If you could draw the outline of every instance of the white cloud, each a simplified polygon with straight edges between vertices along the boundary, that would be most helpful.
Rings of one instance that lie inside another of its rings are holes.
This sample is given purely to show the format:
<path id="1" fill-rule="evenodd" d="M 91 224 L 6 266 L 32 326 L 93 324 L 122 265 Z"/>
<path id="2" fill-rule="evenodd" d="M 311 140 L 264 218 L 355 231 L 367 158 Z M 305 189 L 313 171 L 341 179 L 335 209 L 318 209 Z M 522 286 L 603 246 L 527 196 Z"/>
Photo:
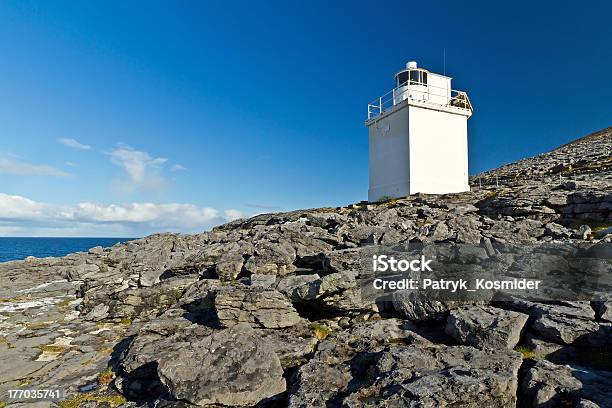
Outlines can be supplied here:
<path id="1" fill-rule="evenodd" d="M 185 166 L 178 164 L 176 164 L 172 166 L 170 170 L 174 172 L 179 171 L 183 171 L 187 170 Z"/>
<path id="2" fill-rule="evenodd" d="M 190 233 L 203 231 L 213 226 L 243 217 L 239 211 L 232 209 L 221 211 L 207 207 L 200 207 L 192 204 L 176 203 L 161 204 L 151 203 L 135 203 L 106 205 L 88 202 L 84 202 L 71 206 L 60 206 L 37 202 L 21 196 L 0 193 L 0 233 L 10 235 L 95 236 L 139 236 L 157 232 L 168 231 Z"/>
<path id="3" fill-rule="evenodd" d="M 0 219 L 9 220 L 37 220 L 45 218 L 45 206 L 42 204 L 21 196 L 11 195 L 0 193 Z"/>
<path id="4" fill-rule="evenodd" d="M 229 210 L 225 210 L 224 213 L 225 218 L 231 221 L 232 220 L 241 219 L 239 218 L 244 218 L 244 214 L 241 212 L 237 210 L 231 209 L 227 209 Z"/>
<path id="5" fill-rule="evenodd" d="M 163 165 L 167 162 L 167 158 L 153 158 L 147 152 L 136 150 L 126 145 L 120 144 L 110 152 L 111 162 L 125 171 L 127 178 L 118 183 L 119 189 L 129 192 L 140 189 L 149 190 L 158 190 L 164 187 L 167 183 L 161 172 Z"/>
<path id="6" fill-rule="evenodd" d="M 61 177 L 68 176 L 69 174 L 61 170 L 51 166 L 45 165 L 39 165 L 27 163 L 14 158 L 4 158 L 0 157 L 0 173 L 4 173 L 22 176 L 44 176 Z"/>
<path id="7" fill-rule="evenodd" d="M 62 144 L 69 147 L 82 150 L 90 150 L 92 146 L 83 144 L 72 138 L 61 138 L 57 139 L 57 141 Z"/>
<path id="8" fill-rule="evenodd" d="M 220 216 L 218 211 L 212 208 L 201 208 L 191 204 L 172 203 L 168 204 L 140 203 L 133 203 L 121 205 L 101 205 L 93 203 L 85 202 L 79 204 L 64 214 L 68 219 L 73 219 L 78 221 L 99 222 L 146 223 L 161 227 L 168 227 L 187 228 L 194 225 L 202 226 L 218 220 L 228 219 Z"/>

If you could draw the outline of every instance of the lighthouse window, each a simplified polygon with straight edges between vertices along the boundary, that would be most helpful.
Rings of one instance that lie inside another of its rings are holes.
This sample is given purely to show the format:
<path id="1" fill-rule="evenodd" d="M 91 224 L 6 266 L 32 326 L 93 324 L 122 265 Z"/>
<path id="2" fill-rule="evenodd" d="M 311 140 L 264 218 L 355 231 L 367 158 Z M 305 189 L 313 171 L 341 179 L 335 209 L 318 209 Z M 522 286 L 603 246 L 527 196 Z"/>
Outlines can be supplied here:
<path id="1" fill-rule="evenodd" d="M 422 71 L 418 70 L 413 70 L 407 71 L 402 72 L 397 75 L 397 86 L 402 86 L 407 84 L 414 85 L 427 85 L 427 72 Z"/>
<path id="2" fill-rule="evenodd" d="M 400 73 L 399 73 L 397 78 L 398 86 L 401 86 L 407 83 L 408 81 L 409 75 L 409 71 L 405 71 Z"/>
<path id="3" fill-rule="evenodd" d="M 414 70 L 416 71 L 410 71 L 410 84 L 419 85 L 426 85 L 427 83 L 427 73 L 422 71 L 418 71 Z"/>

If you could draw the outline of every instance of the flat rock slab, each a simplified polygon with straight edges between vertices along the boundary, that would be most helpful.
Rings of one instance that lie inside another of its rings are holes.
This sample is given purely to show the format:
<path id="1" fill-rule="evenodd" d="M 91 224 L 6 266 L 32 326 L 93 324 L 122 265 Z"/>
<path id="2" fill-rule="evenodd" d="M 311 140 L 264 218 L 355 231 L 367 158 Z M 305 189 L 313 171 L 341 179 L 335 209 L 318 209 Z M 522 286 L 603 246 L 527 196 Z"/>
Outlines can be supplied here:
<path id="1" fill-rule="evenodd" d="M 58 387 L 64 390 L 67 398 L 72 398 L 85 383 L 95 380 L 100 373 L 107 368 L 113 348 L 129 328 L 127 324 L 98 322 L 99 324 L 83 321 L 76 309 L 80 302 L 73 294 L 80 284 L 51 275 L 52 266 L 42 265 L 41 270 L 48 273 L 39 274 L 31 272 L 18 276 L 20 289 L 10 293 L 10 297 L 0 299 L 0 401 L 6 398 L 8 390 L 27 386 L 41 389 Z M 2 268 L 8 264 L 0 264 L 0 286 L 11 279 L 3 280 L 4 276 L 23 272 L 18 268 L 9 268 L 8 274 L 2 275 Z M 39 402 L 25 400 L 20 402 L 11 401 L 11 406 L 36 406 Z M 61 264 L 59 260 L 51 259 L 44 262 Z M 27 261 L 36 267 L 41 261 Z M 42 278 L 49 281 L 40 283 Z M 49 406 L 48 400 L 42 405 Z"/>
<path id="2" fill-rule="evenodd" d="M 589 337 L 598 332 L 599 326 L 596 322 L 577 318 L 573 318 L 558 314 L 548 314 L 536 319 L 532 326 L 533 330 L 543 338 L 562 344 L 571 344 L 578 340 L 584 342 L 588 342 Z"/>
<path id="3" fill-rule="evenodd" d="M 518 344 L 522 330 L 529 317 L 528 315 L 522 313 L 500 309 L 490 306 L 463 306 L 450 312 L 445 329 L 446 333 L 454 338 L 461 343 L 479 348 L 506 349 L 512 349 Z"/>
<path id="4" fill-rule="evenodd" d="M 216 296 L 214 304 L 219 319 L 221 323 L 228 327 L 238 323 L 248 323 L 255 327 L 268 328 L 284 328 L 296 325 L 302 320 L 287 297 L 275 290 L 242 290 L 233 288 L 229 290 L 220 291 Z"/>
<path id="5" fill-rule="evenodd" d="M 174 397 L 198 405 L 220 404 L 226 406 L 249 406 L 284 392 L 286 385 L 281 364 L 278 357 L 262 338 L 247 324 L 242 323 L 221 331 L 216 332 L 160 359 L 157 371 L 162 382 L 167 386 Z"/>

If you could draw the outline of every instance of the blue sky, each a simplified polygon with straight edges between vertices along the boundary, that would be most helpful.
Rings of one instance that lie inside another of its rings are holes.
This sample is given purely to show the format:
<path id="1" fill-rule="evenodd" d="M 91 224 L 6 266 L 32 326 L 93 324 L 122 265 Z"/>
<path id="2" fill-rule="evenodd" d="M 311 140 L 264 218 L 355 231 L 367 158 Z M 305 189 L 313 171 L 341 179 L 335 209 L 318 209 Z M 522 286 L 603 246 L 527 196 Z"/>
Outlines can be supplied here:
<path id="1" fill-rule="evenodd" d="M 476 111 L 469 124 L 470 170 L 472 174 L 554 148 L 570 140 L 611 125 L 612 14 L 611 2 L 388 2 L 383 4 L 351 1 L 271 2 L 141 1 L 41 2 L 1 1 L 0 12 L 0 235 L 137 236 L 156 231 L 196 232 L 241 215 L 309 207 L 344 205 L 367 198 L 367 133 L 364 123 L 367 102 L 393 88 L 393 75 L 410 59 L 435 72 L 442 71 L 442 49 L 446 50 L 446 73 L 453 77 L 453 88 L 468 91 Z"/>

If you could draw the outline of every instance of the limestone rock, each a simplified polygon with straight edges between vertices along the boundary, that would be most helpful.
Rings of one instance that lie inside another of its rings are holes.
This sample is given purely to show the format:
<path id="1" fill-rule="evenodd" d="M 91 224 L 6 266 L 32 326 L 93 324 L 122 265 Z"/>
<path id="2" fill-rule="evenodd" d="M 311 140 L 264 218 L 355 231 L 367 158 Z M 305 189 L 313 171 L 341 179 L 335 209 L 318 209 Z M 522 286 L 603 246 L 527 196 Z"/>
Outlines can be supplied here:
<path id="1" fill-rule="evenodd" d="M 439 405 L 473 407 L 503 407 L 512 406 L 516 403 L 517 373 L 522 361 L 518 353 L 511 351 L 500 351 L 484 352 L 468 347 L 438 347 L 422 348 L 414 346 L 403 348 L 392 346 L 381 355 L 376 365 L 377 378 L 381 378 L 371 388 L 364 391 L 366 395 L 376 389 L 382 397 L 374 406 L 382 407 L 391 405 L 416 406 L 434 406 Z M 348 406 L 358 407 L 358 399 L 354 399 L 349 396 Z M 400 388 L 400 392 L 395 393 L 391 391 Z M 363 391 L 355 396 L 364 395 Z"/>
<path id="2" fill-rule="evenodd" d="M 201 406 L 216 404 L 234 407 L 253 405 L 267 398 L 273 397 L 285 391 L 286 385 L 280 361 L 276 355 L 248 324 L 238 324 L 228 329 L 222 330 L 171 353 L 160 360 L 157 370 L 161 380 L 168 388 L 173 397 Z"/>
<path id="3" fill-rule="evenodd" d="M 515 406 L 517 394 L 527 406 L 608 406 L 610 400 L 609 350 L 612 335 L 606 263 L 589 262 L 588 257 L 610 258 L 612 214 L 612 127 L 548 152 L 482 174 L 471 180 L 471 191 L 457 194 L 434 195 L 418 194 L 382 203 L 356 203 L 343 207 L 299 210 L 240 219 L 196 235 L 156 234 L 140 239 L 57 258 L 30 258 L 0 265 L 0 395 L 23 386 L 24 380 L 39 388 L 61 388 L 74 395 L 83 387 L 101 387 L 93 392 L 120 393 L 131 401 L 126 406 L 187 407 L 193 403 L 214 406 L 370 407 L 433 406 Z M 544 279 L 554 279 L 569 268 L 578 272 L 569 289 L 589 289 L 593 303 L 570 300 L 584 297 L 551 296 L 548 301 L 533 302 L 495 293 L 463 298 L 396 292 L 388 303 L 365 296 L 362 284 L 371 277 L 363 262 L 382 247 L 400 251 L 418 244 L 431 244 L 452 271 L 460 265 L 477 264 L 466 272 L 516 278 L 540 270 L 551 271 Z M 509 349 L 520 331 L 525 360 Z M 106 391 L 97 379 L 109 367 L 114 379 Z M 448 261 L 442 243 L 456 246 L 457 263 Z M 525 381 L 516 394 L 517 370 L 522 360 Z M 476 346 L 453 346 L 458 341 Z"/>
<path id="4" fill-rule="evenodd" d="M 275 329 L 293 326 L 299 323 L 301 319 L 291 303 L 283 294 L 275 290 L 250 290 L 231 289 L 221 291 L 217 294 L 214 303 L 220 322 L 227 327 L 231 326 L 238 323 L 248 323 L 255 327 L 270 328 Z"/>
<path id="5" fill-rule="evenodd" d="M 252 274 L 250 278 L 250 285 L 254 287 L 262 288 L 267 289 L 274 287 L 276 282 L 276 276 L 274 275 L 256 274 Z"/>
<path id="6" fill-rule="evenodd" d="M 241 271 L 244 264 L 244 259 L 242 254 L 238 253 L 229 253 L 221 256 L 221 257 L 216 263 L 216 272 L 220 280 L 225 281 L 230 281 L 237 278 Z"/>
<path id="7" fill-rule="evenodd" d="M 563 344 L 570 344 L 584 336 L 598 332 L 599 326 L 597 322 L 573 318 L 557 314 L 547 314 L 535 320 L 532 326 L 534 331 L 544 338 Z"/>
<path id="8" fill-rule="evenodd" d="M 85 317 L 85 319 L 88 320 L 98 321 L 104 319 L 108 316 L 109 306 L 105 304 L 97 304 Z"/>
<path id="9" fill-rule="evenodd" d="M 410 320 L 417 321 L 424 321 L 442 318 L 446 312 L 459 305 L 458 302 L 447 300 L 437 300 L 422 292 L 408 291 L 397 291 L 392 294 L 392 303 L 395 310 Z"/>
<path id="10" fill-rule="evenodd" d="M 293 263 L 296 258 L 296 253 L 294 248 L 286 244 L 265 242 L 255 247 L 255 252 L 246 262 L 244 266 L 251 274 L 271 274 L 281 276 L 287 275 L 296 269 Z"/>
<path id="11" fill-rule="evenodd" d="M 488 306 L 463 306 L 450 312 L 445 329 L 446 333 L 454 338 L 461 343 L 479 348 L 502 349 L 513 349 L 519 341 L 521 332 L 528 319 L 528 315 L 516 312 L 504 310 Z"/>
<path id="12" fill-rule="evenodd" d="M 276 287 L 277 290 L 294 300 L 311 300 L 316 298 L 318 294 L 320 277 L 318 274 L 306 274 L 304 275 L 293 275 L 282 278 Z"/>
<path id="13" fill-rule="evenodd" d="M 552 222 L 554 223 L 549 223 L 545 225 L 545 234 L 550 236 L 556 239 L 560 239 L 569 238 L 572 236 L 572 231 L 559 224 Z"/>
<path id="14" fill-rule="evenodd" d="M 521 392 L 528 407 L 536 407 L 578 406 L 581 401 L 589 401 L 603 407 L 608 406 L 612 398 L 612 375 L 608 372 L 603 372 L 557 365 L 542 359 L 536 363 L 527 373 L 521 385 Z"/>
<path id="15" fill-rule="evenodd" d="M 350 361 L 338 363 L 318 356 L 299 370 L 295 387 L 290 394 L 289 407 L 340 405 L 349 407 L 428 406 L 456 406 L 477 407 L 483 406 L 500 407 L 512 406 L 516 403 L 517 375 L 522 360 L 518 353 L 511 351 L 484 352 L 470 347 L 422 346 L 410 345 L 406 346 L 390 345 L 378 353 L 356 354 Z"/>
<path id="16" fill-rule="evenodd" d="M 284 370 L 307 362 L 309 356 L 313 353 L 318 342 L 311 329 L 308 325 L 303 324 L 294 326 L 290 328 L 282 330 L 261 329 L 256 331 L 264 341 L 274 352 L 278 357 Z"/>

